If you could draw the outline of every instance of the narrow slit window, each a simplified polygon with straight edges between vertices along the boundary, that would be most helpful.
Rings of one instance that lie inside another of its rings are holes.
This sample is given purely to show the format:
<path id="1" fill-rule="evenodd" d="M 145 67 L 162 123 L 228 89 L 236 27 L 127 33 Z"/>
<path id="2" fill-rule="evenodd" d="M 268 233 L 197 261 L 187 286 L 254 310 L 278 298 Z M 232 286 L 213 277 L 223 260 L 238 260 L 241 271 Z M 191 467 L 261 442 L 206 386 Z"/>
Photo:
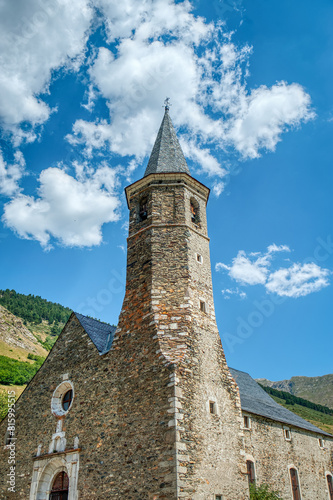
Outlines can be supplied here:
<path id="1" fill-rule="evenodd" d="M 320 448 L 324 448 L 324 440 L 321 438 L 318 439 L 319 446 Z"/>
<path id="2" fill-rule="evenodd" d="M 249 485 L 255 483 L 255 473 L 254 462 L 250 460 L 247 460 L 246 465 L 247 463 L 247 473 L 248 477 Z"/>
<path id="3" fill-rule="evenodd" d="M 204 313 L 206 313 L 206 303 L 204 301 L 200 301 L 200 311 Z"/>
<path id="4" fill-rule="evenodd" d="M 215 500 L 223 500 L 223 499 L 222 495 L 216 495 L 215 498 Z"/>
<path id="5" fill-rule="evenodd" d="M 202 255 L 198 254 L 196 254 L 197 259 L 197 263 L 198 261 L 201 265 L 203 263 L 203 259 Z"/>
<path id="6" fill-rule="evenodd" d="M 145 197 L 141 199 L 139 207 L 139 220 L 142 221 L 146 220 L 147 218 L 148 213 L 147 211 L 148 201 L 147 197 Z"/>
<path id="7" fill-rule="evenodd" d="M 246 429 L 250 429 L 250 417 L 246 416 L 243 417 L 244 428 Z"/>
<path id="8" fill-rule="evenodd" d="M 216 403 L 212 401 L 210 401 L 209 404 L 209 410 L 211 414 L 216 414 Z"/>
<path id="9" fill-rule="evenodd" d="M 333 481 L 332 476 L 331 474 L 327 474 L 327 483 L 329 494 L 329 499 L 332 500 L 333 500 Z"/>
<path id="10" fill-rule="evenodd" d="M 296 469 L 292 468 L 290 470 L 290 476 L 291 484 L 292 488 L 293 500 L 301 500 L 299 483 L 298 478 L 298 474 Z"/>
<path id="11" fill-rule="evenodd" d="M 285 440 L 290 441 L 291 441 L 291 433 L 290 429 L 285 428 L 284 430 L 284 434 Z"/>

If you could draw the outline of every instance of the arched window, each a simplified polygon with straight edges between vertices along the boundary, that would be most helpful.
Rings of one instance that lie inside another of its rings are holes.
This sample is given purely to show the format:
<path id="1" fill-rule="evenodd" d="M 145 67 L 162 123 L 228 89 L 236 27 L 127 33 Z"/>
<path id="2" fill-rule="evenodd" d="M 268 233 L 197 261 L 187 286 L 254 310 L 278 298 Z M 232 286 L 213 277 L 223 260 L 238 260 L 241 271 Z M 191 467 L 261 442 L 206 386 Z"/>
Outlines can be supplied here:
<path id="1" fill-rule="evenodd" d="M 197 224 L 200 222 L 199 211 L 199 203 L 193 198 L 191 198 L 190 201 L 191 220 L 191 221 L 196 224 Z"/>
<path id="2" fill-rule="evenodd" d="M 293 500 L 301 500 L 299 483 L 298 478 L 298 474 L 296 469 L 294 468 L 290 468 L 290 477 L 292 490 Z"/>
<path id="3" fill-rule="evenodd" d="M 255 473 L 254 462 L 251 460 L 247 460 L 246 465 L 247 463 L 247 470 L 249 485 L 255 483 Z"/>
<path id="4" fill-rule="evenodd" d="M 68 495 L 69 481 L 67 474 L 63 471 L 59 473 L 58 473 L 53 482 L 52 489 L 49 498 L 49 500 L 66 500 L 68 499 Z"/>
<path id="5" fill-rule="evenodd" d="M 147 197 L 143 197 L 140 201 L 139 206 L 139 220 L 142 221 L 146 220 L 147 218 L 148 203 L 148 199 Z"/>
<path id="6" fill-rule="evenodd" d="M 326 479 L 327 477 L 327 483 L 329 494 L 329 499 L 332 500 L 333 500 L 333 483 L 332 476 L 331 474 L 327 474 Z"/>

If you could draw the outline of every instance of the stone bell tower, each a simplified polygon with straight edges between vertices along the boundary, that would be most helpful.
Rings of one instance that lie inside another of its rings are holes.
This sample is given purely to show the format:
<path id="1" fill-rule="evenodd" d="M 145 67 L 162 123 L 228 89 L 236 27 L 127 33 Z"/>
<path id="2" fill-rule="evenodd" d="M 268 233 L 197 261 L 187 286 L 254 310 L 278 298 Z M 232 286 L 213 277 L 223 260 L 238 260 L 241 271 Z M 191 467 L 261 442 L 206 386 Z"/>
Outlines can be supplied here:
<path id="1" fill-rule="evenodd" d="M 137 487 L 142 496 L 136 498 L 211 500 L 218 498 L 237 500 L 248 498 L 247 478 L 242 448 L 241 413 L 238 389 L 227 367 L 215 319 L 206 213 L 209 189 L 192 177 L 180 146 L 166 106 L 164 117 L 155 142 L 144 177 L 125 189 L 130 212 L 128 246 L 126 292 L 114 345 L 128 360 L 128 369 L 124 375 L 121 395 L 124 423 L 134 419 L 141 459 Z"/>

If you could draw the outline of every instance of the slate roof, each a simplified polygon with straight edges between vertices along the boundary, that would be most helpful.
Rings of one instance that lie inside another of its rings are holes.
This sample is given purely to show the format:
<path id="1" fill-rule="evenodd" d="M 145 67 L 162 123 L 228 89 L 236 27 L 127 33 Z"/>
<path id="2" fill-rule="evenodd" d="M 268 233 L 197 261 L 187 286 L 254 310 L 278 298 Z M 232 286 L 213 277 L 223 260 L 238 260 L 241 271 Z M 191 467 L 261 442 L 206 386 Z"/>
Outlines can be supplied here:
<path id="1" fill-rule="evenodd" d="M 144 176 L 154 173 L 179 172 L 184 172 L 190 175 L 190 172 L 179 142 L 169 114 L 168 108 L 166 106 L 164 116 L 151 154 Z"/>
<path id="2" fill-rule="evenodd" d="M 281 406 L 270 397 L 249 374 L 235 369 L 230 368 L 230 371 L 238 386 L 239 387 L 242 410 L 254 414 L 276 421 L 313 432 L 315 433 L 332 437 L 331 435 L 313 425 L 292 412 Z"/>
<path id="3" fill-rule="evenodd" d="M 74 313 L 82 326 L 98 350 L 101 355 L 108 352 L 111 347 L 116 329 L 116 327 L 88 317 L 78 313 Z"/>

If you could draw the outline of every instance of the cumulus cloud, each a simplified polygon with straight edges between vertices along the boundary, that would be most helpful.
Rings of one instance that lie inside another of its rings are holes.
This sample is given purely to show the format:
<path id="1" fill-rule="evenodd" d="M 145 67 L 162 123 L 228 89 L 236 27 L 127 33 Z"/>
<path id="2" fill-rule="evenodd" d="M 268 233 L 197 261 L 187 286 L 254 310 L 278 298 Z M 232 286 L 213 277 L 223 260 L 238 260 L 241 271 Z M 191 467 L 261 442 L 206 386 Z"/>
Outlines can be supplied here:
<path id="1" fill-rule="evenodd" d="M 269 292 L 276 293 L 281 296 L 292 297 L 300 297 L 319 290 L 329 285 L 328 277 L 332 273 L 327 269 L 322 268 L 314 263 L 299 264 L 295 263 L 292 266 L 286 269 L 280 269 L 270 274 L 266 284 L 266 288 Z"/>
<path id="2" fill-rule="evenodd" d="M 203 18 L 193 16 L 190 12 L 192 8 L 190 1 L 176 3 L 172 0 L 144 0 L 139 3 L 134 0 L 124 0 L 121 4 L 116 0 L 95 0 L 95 4 L 105 14 L 107 33 L 109 42 L 113 42 L 117 39 L 131 38 L 134 32 L 136 38 L 142 40 L 147 40 L 158 37 L 164 34 L 170 34 L 174 37 L 187 39 L 192 43 L 198 44 L 209 28 Z"/>
<path id="3" fill-rule="evenodd" d="M 0 193 L 6 196 L 10 197 L 19 191 L 19 182 L 23 175 L 24 174 L 25 162 L 23 155 L 20 151 L 16 151 L 14 155 L 14 162 L 9 164 L 4 161 L 3 155 L 0 149 Z"/>
<path id="4" fill-rule="evenodd" d="M 329 276 L 331 273 L 328 269 L 322 268 L 314 263 L 305 263 L 307 264 L 294 263 L 287 267 L 281 267 L 276 270 L 272 269 L 274 253 L 283 252 L 290 252 L 290 248 L 286 245 L 279 245 L 271 244 L 265 253 L 257 252 L 253 252 L 247 255 L 242 249 L 232 261 L 231 265 L 227 265 L 223 263 L 217 263 L 215 267 L 216 271 L 226 271 L 231 279 L 237 282 L 241 285 L 263 285 L 268 293 L 275 293 L 280 296 L 284 296 L 297 298 L 319 290 L 329 285 Z M 229 298 L 231 294 L 238 293 L 239 289 L 237 287 L 234 291 L 227 289 L 221 292 L 225 294 L 225 298 Z"/>
<path id="5" fill-rule="evenodd" d="M 273 254 L 277 252 L 285 251 L 289 252 L 290 250 L 288 246 L 284 245 L 278 246 L 273 244 L 268 247 L 267 252 L 262 254 L 258 252 L 252 253 L 247 256 L 245 251 L 241 250 L 233 260 L 231 266 L 221 263 L 217 263 L 215 267 L 216 271 L 224 270 L 228 271 L 229 276 L 236 281 L 244 285 L 248 285 L 265 284 L 269 273 L 269 268 Z"/>
<path id="6" fill-rule="evenodd" d="M 185 155 L 213 180 L 213 192 L 217 197 L 223 192 L 230 169 L 226 156 L 229 152 L 239 158 L 256 158 L 266 150 L 273 151 L 284 132 L 312 118 L 310 97 L 299 84 L 280 82 L 270 87 L 262 86 L 251 91 L 247 85 L 252 48 L 245 44 L 241 47 L 232 42 L 232 34 L 224 32 L 221 26 L 194 15 L 190 1 L 178 2 L 171 0 L 125 0 L 121 3 L 115 0 L 32 0 L 28 3 L 18 0 L 14 10 L 10 2 L 0 2 L 0 125 L 6 133 L 10 133 L 14 147 L 18 148 L 22 143 L 35 141 L 41 131 L 37 126 L 45 123 L 53 111 L 45 99 L 54 79 L 69 71 L 79 71 L 87 90 L 81 106 L 91 113 L 91 120 L 76 119 L 67 140 L 75 147 L 83 149 L 89 161 L 97 154 L 100 159 L 104 153 L 131 157 L 125 175 L 129 178 L 138 164 L 150 153 L 161 119 L 163 101 L 167 94 L 172 98 L 172 118 L 179 135 Z M 115 174 L 100 166 L 91 167 L 75 165 L 76 173 L 73 177 L 62 168 L 47 168 L 39 175 L 40 186 L 36 196 L 28 196 L 18 187 L 25 168 L 22 154 L 17 152 L 14 161 L 7 164 L 0 155 L 0 192 L 12 198 L 5 206 L 3 221 L 21 237 L 37 239 L 46 248 L 56 238 L 64 245 L 90 246 L 102 242 L 101 228 L 104 223 L 117 218 L 118 199 L 114 192 Z M 228 271 L 240 283 L 262 283 L 269 278 L 265 261 L 253 259 L 251 255 L 240 254 Z M 102 99 L 108 105 L 109 117 L 102 119 L 93 114 L 97 99 Z M 103 23 L 104 40 L 99 47 L 89 35 Z M 65 200 L 65 191 L 75 195 Z M 61 182 L 66 189 L 61 193 Z"/>
<path id="7" fill-rule="evenodd" d="M 216 271 L 227 270 L 230 277 L 236 281 L 242 284 L 247 284 L 251 285 L 260 284 L 264 284 L 267 278 L 268 270 L 266 266 L 266 259 L 262 258 L 259 258 L 252 262 L 246 255 L 244 251 L 239 251 L 237 257 L 233 259 L 231 267 L 221 263 L 216 263 Z"/>
<path id="8" fill-rule="evenodd" d="M 101 47 L 89 71 L 92 84 L 107 101 L 110 114 L 109 120 L 75 121 L 72 133 L 66 137 L 74 145 L 85 145 L 87 155 L 91 156 L 94 149 L 106 146 L 119 155 L 135 155 L 139 161 L 150 152 L 161 118 L 161 104 L 166 94 L 172 97 L 172 117 L 176 128 L 181 130 L 181 142 L 186 156 L 197 164 L 207 174 L 222 178 L 227 174 L 227 169 L 218 158 L 220 150 L 230 148 L 239 153 L 242 158 L 256 158 L 265 150 L 274 150 L 283 132 L 313 118 L 309 96 L 300 85 L 280 82 L 270 88 L 263 86 L 249 92 L 246 86 L 249 60 L 252 50 L 248 45 L 237 47 L 231 40 L 231 35 L 221 31 L 221 27 L 193 15 L 190 2 L 175 3 L 171 0 L 146 0 L 139 5 L 132 0 L 126 0 L 124 8 L 114 1 L 98 0 L 96 4 L 104 16 L 109 44 L 117 40 L 117 46 L 111 49 Z M 219 195 L 223 186 L 220 182 L 214 190 Z M 216 111 L 214 118 L 209 114 L 208 109 Z"/>
<path id="9" fill-rule="evenodd" d="M 263 149 L 274 151 L 277 143 L 281 140 L 281 136 L 287 127 L 292 127 L 299 126 L 301 122 L 305 122 L 314 117 L 314 113 L 310 109 L 310 96 L 304 92 L 303 88 L 297 84 L 287 85 L 284 81 L 269 88 L 263 86 L 253 91 L 243 102 L 238 114 L 230 120 L 230 123 L 226 137 L 244 157 L 255 158 L 260 155 L 260 150 Z"/>
<path id="10" fill-rule="evenodd" d="M 107 142 L 112 151 L 120 155 L 134 155 L 141 159 L 150 152 L 157 131 L 161 121 L 161 105 L 166 95 L 174 95 L 172 112 L 173 120 L 176 126 L 185 122 L 179 113 L 186 105 L 192 109 L 191 114 L 187 109 L 186 114 L 192 116 L 192 128 L 200 129 L 202 120 L 206 127 L 214 128 L 213 122 L 200 108 L 196 103 L 191 101 L 196 93 L 200 77 L 194 60 L 193 49 L 178 41 L 171 46 L 157 40 L 149 44 L 135 39 L 127 39 L 120 43 L 118 58 L 108 48 L 101 48 L 90 72 L 92 80 L 103 96 L 107 99 L 110 112 L 110 120 L 90 122 L 79 120 L 74 124 L 72 136 L 68 137 L 72 144 L 83 143 L 89 153 L 95 148 L 103 146 Z M 212 161 L 218 166 L 218 160 L 210 158 L 210 166 Z M 188 115 L 185 124 L 190 120 Z"/>
<path id="11" fill-rule="evenodd" d="M 36 137 L 32 131 L 26 132 L 18 127 L 23 122 L 29 122 L 34 126 L 47 120 L 51 111 L 49 107 L 43 100 L 42 94 L 48 91 L 48 87 L 52 76 L 52 71 L 60 67 L 69 67 L 73 68 L 84 51 L 87 38 L 87 31 L 90 25 L 93 12 L 87 0 L 74 0 L 70 2 L 64 0 L 48 1 L 32 0 L 28 2 L 21 0 L 15 2 L 15 9 L 11 2 L 0 2 L 0 62 L 1 66 L 0 87 L 0 119 L 2 127 L 14 133 L 18 141 L 23 139 L 32 140 Z"/>
<path id="12" fill-rule="evenodd" d="M 60 168 L 49 168 L 42 171 L 39 179 L 40 185 L 38 198 L 21 194 L 16 197 L 5 205 L 4 212 L 2 219 L 5 225 L 14 230 L 21 238 L 38 240 L 45 249 L 51 248 L 51 237 L 55 238 L 66 246 L 88 246 L 99 245 L 102 240 L 101 228 L 104 223 L 118 220 L 119 216 L 117 212 L 119 201 L 114 192 L 116 184 L 116 172 L 106 166 L 101 166 L 91 175 L 85 166 L 76 164 L 76 179 Z"/>

